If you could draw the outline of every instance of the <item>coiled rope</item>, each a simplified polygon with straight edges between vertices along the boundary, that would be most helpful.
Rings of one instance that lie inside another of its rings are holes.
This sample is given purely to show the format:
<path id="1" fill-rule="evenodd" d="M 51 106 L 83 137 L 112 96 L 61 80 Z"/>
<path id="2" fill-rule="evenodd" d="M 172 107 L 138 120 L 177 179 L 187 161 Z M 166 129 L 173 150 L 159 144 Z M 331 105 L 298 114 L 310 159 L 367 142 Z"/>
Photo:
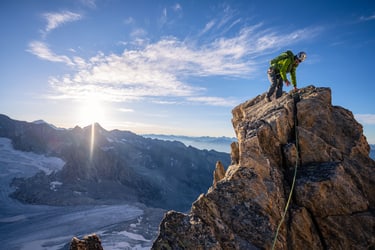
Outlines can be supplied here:
<path id="1" fill-rule="evenodd" d="M 291 199 L 295 184 L 299 159 L 300 152 L 299 151 L 299 145 L 298 132 L 297 125 L 298 127 L 297 121 L 296 100 L 299 100 L 299 94 L 295 93 L 293 97 L 294 101 L 294 118 L 295 136 L 296 156 L 296 161 L 295 166 L 293 179 L 290 192 L 281 220 L 278 225 L 275 236 L 273 242 L 272 250 L 274 250 L 279 232 L 280 229 L 284 221 Z"/>

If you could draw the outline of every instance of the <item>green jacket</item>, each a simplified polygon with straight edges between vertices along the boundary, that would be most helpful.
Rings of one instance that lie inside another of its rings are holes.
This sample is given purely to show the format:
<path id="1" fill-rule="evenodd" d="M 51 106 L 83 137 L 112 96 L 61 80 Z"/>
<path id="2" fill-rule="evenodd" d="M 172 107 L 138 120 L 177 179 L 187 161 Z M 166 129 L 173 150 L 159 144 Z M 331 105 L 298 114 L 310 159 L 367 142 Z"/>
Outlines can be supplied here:
<path id="1" fill-rule="evenodd" d="M 293 59 L 289 58 L 285 58 L 285 59 L 280 60 L 270 65 L 274 68 L 274 69 L 279 70 L 281 76 L 284 82 L 285 80 L 286 82 L 287 78 L 286 74 L 289 73 L 290 73 L 291 78 L 291 82 L 293 86 L 296 86 L 297 85 L 296 76 L 296 69 L 298 66 L 298 62 L 296 65 L 293 57 Z"/>

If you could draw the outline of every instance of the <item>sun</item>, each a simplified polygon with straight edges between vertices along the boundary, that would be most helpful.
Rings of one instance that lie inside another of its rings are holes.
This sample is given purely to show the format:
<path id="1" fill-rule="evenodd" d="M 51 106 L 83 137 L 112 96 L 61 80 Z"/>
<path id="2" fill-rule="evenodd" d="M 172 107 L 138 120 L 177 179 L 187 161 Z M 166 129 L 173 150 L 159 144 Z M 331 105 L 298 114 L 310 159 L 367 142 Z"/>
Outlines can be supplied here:
<path id="1" fill-rule="evenodd" d="M 84 127 L 90 125 L 94 123 L 98 123 L 102 125 L 105 122 L 106 118 L 106 110 L 105 103 L 98 99 L 94 97 L 90 98 L 86 98 L 80 102 L 77 115 L 78 123 L 79 126 Z"/>
<path id="2" fill-rule="evenodd" d="M 106 120 L 106 108 L 104 102 L 99 99 L 101 98 L 93 97 L 89 98 L 87 97 L 80 100 L 78 111 L 78 126 L 84 127 L 91 126 L 90 147 L 90 153 L 89 158 L 91 162 L 93 160 L 95 143 L 96 140 L 95 135 L 95 128 L 94 123 L 98 123 L 102 125 Z"/>

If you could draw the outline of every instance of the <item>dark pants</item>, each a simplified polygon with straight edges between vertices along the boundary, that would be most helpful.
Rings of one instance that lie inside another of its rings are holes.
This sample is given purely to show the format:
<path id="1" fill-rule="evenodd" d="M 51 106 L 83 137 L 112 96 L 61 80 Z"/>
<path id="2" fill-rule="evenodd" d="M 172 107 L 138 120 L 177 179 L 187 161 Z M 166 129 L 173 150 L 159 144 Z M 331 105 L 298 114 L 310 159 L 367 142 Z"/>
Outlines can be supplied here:
<path id="1" fill-rule="evenodd" d="M 271 85 L 268 91 L 267 96 L 268 98 L 272 96 L 276 89 L 276 98 L 277 98 L 281 97 L 282 93 L 283 81 L 279 72 L 271 68 L 270 68 L 267 73 L 268 74 L 268 78 L 271 84 Z"/>

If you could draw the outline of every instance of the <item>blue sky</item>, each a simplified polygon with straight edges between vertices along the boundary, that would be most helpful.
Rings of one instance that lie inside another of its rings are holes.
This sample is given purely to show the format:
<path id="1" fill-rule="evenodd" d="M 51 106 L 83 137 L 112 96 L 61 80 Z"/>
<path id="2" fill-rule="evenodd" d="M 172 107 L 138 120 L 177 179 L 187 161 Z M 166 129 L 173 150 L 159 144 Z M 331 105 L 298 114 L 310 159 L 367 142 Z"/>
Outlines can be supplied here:
<path id="1" fill-rule="evenodd" d="M 196 136 L 234 136 L 231 111 L 237 105 L 267 91 L 269 84 L 266 74 L 269 60 L 285 50 L 306 51 L 307 59 L 297 70 L 298 87 L 312 85 L 332 88 L 332 103 L 349 109 L 364 127 L 364 131 L 369 143 L 375 143 L 375 88 L 373 63 L 375 54 L 375 1 L 234 1 L 195 1 L 57 0 L 53 1 L 5 0 L 0 2 L 0 112 L 18 120 L 32 121 L 42 119 L 59 127 L 70 128 L 76 125 L 85 126 L 96 120 L 107 130 L 116 129 L 129 130 L 139 134 L 148 133 L 172 134 Z"/>

